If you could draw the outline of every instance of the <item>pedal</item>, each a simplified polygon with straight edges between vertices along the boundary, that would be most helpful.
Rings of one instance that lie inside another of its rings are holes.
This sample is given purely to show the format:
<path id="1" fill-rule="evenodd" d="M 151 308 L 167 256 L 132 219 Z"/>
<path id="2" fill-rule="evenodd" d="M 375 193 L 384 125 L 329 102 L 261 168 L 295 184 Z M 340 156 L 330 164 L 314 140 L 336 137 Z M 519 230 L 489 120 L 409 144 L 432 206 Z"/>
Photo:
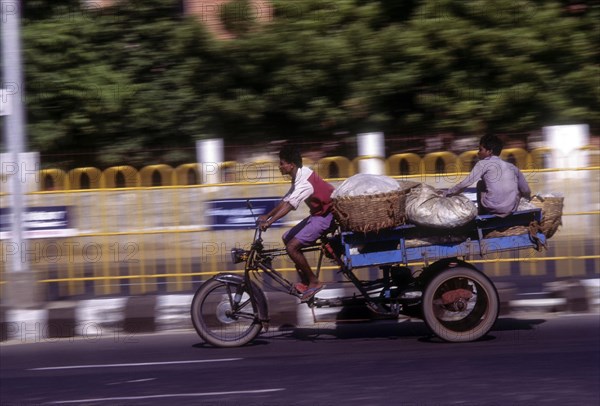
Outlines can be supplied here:
<path id="1" fill-rule="evenodd" d="M 327 307 L 337 307 L 342 306 L 342 302 L 341 299 L 337 298 L 333 299 L 326 299 L 315 298 L 315 299 L 312 303 L 314 307 L 320 308 Z"/>
<path id="2" fill-rule="evenodd" d="M 403 291 L 399 296 L 399 298 L 404 299 L 420 299 L 422 296 L 423 292 L 420 290 L 415 290 L 413 291 Z"/>
<path id="3" fill-rule="evenodd" d="M 366 302 L 366 307 L 372 312 L 374 317 L 378 319 L 393 319 L 398 317 L 399 313 L 400 312 L 397 312 L 389 311 L 379 304 L 370 302 Z"/>
<path id="4" fill-rule="evenodd" d="M 268 320 L 266 321 L 261 321 L 261 324 L 263 329 L 265 333 L 268 333 L 270 326 L 270 324 Z"/>

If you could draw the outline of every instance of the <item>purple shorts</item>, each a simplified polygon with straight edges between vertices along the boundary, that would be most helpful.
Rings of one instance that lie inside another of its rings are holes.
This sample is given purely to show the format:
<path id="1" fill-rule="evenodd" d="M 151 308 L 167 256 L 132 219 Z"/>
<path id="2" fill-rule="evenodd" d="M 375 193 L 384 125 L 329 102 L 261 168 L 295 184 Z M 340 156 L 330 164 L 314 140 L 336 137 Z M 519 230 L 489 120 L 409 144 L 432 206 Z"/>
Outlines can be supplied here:
<path id="1" fill-rule="evenodd" d="M 311 245 L 313 243 L 321 236 L 323 232 L 330 228 L 333 218 L 333 214 L 331 213 L 325 216 L 310 216 L 306 218 L 285 233 L 282 238 L 286 245 L 292 238 L 295 238 L 301 242 L 305 246 Z"/>

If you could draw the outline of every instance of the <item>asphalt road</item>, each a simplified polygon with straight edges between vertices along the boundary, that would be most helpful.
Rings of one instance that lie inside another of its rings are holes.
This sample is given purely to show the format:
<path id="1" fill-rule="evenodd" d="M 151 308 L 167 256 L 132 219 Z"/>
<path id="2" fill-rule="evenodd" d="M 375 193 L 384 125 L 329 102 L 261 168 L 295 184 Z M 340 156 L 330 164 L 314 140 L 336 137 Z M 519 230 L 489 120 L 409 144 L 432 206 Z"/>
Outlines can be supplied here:
<path id="1" fill-rule="evenodd" d="M 430 336 L 420 321 L 384 322 L 335 326 L 326 324 L 314 329 L 300 329 L 263 335 L 246 347 L 230 349 L 213 348 L 203 344 L 193 331 L 128 336 L 116 333 L 94 334 L 88 337 L 29 343 L 11 342 L 0 346 L 0 404 L 4 406 L 60 404 L 91 405 L 162 405 L 181 404 L 221 406 L 245 405 L 387 405 L 420 406 L 459 405 L 473 406 L 598 405 L 600 401 L 600 320 L 599 314 L 551 316 L 541 314 L 537 316 L 501 318 L 488 336 L 476 342 L 450 345 Z"/>

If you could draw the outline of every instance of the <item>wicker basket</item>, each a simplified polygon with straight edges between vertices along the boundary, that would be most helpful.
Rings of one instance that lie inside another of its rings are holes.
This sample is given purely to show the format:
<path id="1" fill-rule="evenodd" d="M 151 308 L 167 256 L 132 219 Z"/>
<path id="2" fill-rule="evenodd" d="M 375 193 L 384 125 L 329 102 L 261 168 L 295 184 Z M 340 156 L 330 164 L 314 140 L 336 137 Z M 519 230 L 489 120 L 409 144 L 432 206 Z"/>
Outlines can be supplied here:
<path id="1" fill-rule="evenodd" d="M 406 195 L 409 190 L 401 190 L 392 192 L 373 195 L 346 197 L 340 197 L 333 199 L 333 211 L 334 215 L 342 229 L 357 232 L 368 232 L 377 231 L 384 228 L 394 227 L 404 224 L 405 220 L 405 213 Z"/>
<path id="2" fill-rule="evenodd" d="M 520 235 L 529 233 L 529 228 L 525 226 L 514 226 L 509 228 L 500 230 L 496 230 L 492 231 L 485 235 L 485 238 L 492 238 L 507 237 Z"/>
<path id="3" fill-rule="evenodd" d="M 535 196 L 531 199 L 531 203 L 535 206 L 542 209 L 542 220 L 539 226 L 539 230 L 545 235 L 546 239 L 550 239 L 556 232 L 558 227 L 562 225 L 562 215 L 564 198 L 554 197 L 548 197 L 544 198 L 539 196 Z M 496 230 L 491 232 L 486 235 L 486 238 L 491 238 L 513 236 L 530 233 L 532 235 L 534 226 L 533 224 L 528 227 L 524 226 L 516 226 L 503 230 Z"/>
<path id="4" fill-rule="evenodd" d="M 529 234 L 533 240 L 537 239 L 536 234 L 541 231 L 541 226 L 537 221 L 533 221 L 527 226 L 516 226 L 510 227 L 506 229 L 500 230 L 495 230 L 487 234 L 486 234 L 485 238 L 489 238 L 508 237 L 521 235 L 525 234 Z"/>
<path id="5" fill-rule="evenodd" d="M 562 224 L 562 217 L 564 201 L 564 198 L 560 197 L 545 197 L 535 196 L 531 199 L 531 203 L 542 209 L 542 215 L 541 228 L 543 233 L 547 239 L 551 238 Z"/>

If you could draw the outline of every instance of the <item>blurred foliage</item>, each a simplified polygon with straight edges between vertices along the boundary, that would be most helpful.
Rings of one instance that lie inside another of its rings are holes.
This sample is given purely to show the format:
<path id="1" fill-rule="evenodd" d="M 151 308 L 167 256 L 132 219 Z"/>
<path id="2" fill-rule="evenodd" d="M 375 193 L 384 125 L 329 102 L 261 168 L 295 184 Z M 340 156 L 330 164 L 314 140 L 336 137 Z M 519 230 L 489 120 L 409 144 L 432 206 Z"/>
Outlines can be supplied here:
<path id="1" fill-rule="evenodd" d="M 34 148 L 50 155 L 55 154 L 75 165 L 147 164 L 166 155 L 179 156 L 171 150 L 193 146 L 193 139 L 206 127 L 207 115 L 198 85 L 211 76 L 218 65 L 210 61 L 218 57 L 214 43 L 193 17 L 182 18 L 179 9 L 170 1 L 129 1 L 111 8 L 87 8 L 75 13 L 71 7 L 66 14 L 26 22 L 24 32 L 24 48 L 26 63 L 29 133 Z M 83 148 L 95 151 L 93 159 L 87 154 L 81 158 L 84 162 L 77 162 L 77 155 L 64 156 L 65 151 L 79 152 Z M 193 161 L 193 154 L 178 154 L 183 161 Z"/>
<path id="2" fill-rule="evenodd" d="M 337 132 L 383 131 L 387 134 L 429 134 L 440 131 L 476 135 L 483 131 L 523 132 L 554 124 L 586 123 L 596 130 L 600 127 L 600 52 L 598 47 L 600 12 L 597 2 L 576 2 L 585 6 L 572 13 L 566 1 L 506 0 L 441 0 L 419 1 L 319 0 L 273 1 L 273 18 L 259 25 L 249 0 L 234 0 L 219 12 L 225 26 L 238 36 L 233 40 L 217 40 L 207 33 L 199 19 L 182 16 L 178 0 L 123 1 L 110 8 L 92 8 L 79 1 L 26 1 L 24 32 L 30 147 L 47 155 L 87 149 L 96 153 L 79 163 L 74 153 L 64 160 L 67 166 L 193 162 L 193 140 L 211 136 L 224 137 L 227 144 L 258 145 L 277 139 L 328 140 Z"/>
<path id="3" fill-rule="evenodd" d="M 235 35 L 240 35 L 248 33 L 251 29 L 255 28 L 257 24 L 256 13 L 250 0 L 231 0 L 230 2 L 223 4 L 219 11 L 219 17 L 225 29 L 229 32 Z"/>

